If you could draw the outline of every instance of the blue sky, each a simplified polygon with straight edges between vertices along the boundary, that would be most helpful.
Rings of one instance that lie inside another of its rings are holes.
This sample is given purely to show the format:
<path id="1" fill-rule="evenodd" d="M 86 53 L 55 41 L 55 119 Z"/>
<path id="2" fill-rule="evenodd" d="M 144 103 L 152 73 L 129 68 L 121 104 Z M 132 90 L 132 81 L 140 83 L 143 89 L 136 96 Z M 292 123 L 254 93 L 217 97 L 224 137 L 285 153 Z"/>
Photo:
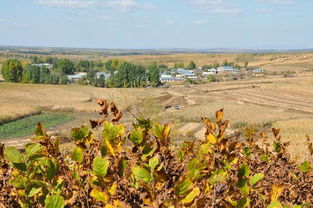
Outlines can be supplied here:
<path id="1" fill-rule="evenodd" d="M 195 48 L 201 49 L 220 48 L 283 49 L 290 49 L 313 48 L 313 0 L 307 0 L 0 0 L 0 45 L 67 47 L 102 48 Z"/>

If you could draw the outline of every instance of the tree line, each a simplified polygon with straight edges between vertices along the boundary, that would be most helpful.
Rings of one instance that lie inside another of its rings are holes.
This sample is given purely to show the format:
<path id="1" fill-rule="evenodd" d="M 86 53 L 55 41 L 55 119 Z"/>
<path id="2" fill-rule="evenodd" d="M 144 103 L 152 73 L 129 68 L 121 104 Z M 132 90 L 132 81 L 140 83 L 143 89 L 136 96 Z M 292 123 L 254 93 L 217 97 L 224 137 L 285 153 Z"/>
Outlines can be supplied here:
<path id="1" fill-rule="evenodd" d="M 46 57 L 43 59 L 36 56 L 31 56 L 31 64 L 23 65 L 19 59 L 11 59 L 7 60 L 3 63 L 1 72 L 5 81 L 19 83 L 42 84 L 66 84 L 71 83 L 67 75 L 72 75 L 76 72 L 86 72 L 86 76 L 82 77 L 78 82 L 79 84 L 92 85 L 98 87 L 116 87 L 118 88 L 122 87 L 126 88 L 133 87 L 157 86 L 161 84 L 159 80 L 160 78 L 160 70 L 168 67 L 163 65 L 159 65 L 156 63 L 152 63 L 146 66 L 132 63 L 117 59 L 111 59 L 106 62 L 96 61 L 82 60 L 75 62 L 68 59 L 59 59 L 50 57 Z M 111 76 L 107 78 L 102 74 L 97 77 L 97 72 L 105 72 Z M 51 68 L 39 64 L 46 63 L 51 64 Z"/>

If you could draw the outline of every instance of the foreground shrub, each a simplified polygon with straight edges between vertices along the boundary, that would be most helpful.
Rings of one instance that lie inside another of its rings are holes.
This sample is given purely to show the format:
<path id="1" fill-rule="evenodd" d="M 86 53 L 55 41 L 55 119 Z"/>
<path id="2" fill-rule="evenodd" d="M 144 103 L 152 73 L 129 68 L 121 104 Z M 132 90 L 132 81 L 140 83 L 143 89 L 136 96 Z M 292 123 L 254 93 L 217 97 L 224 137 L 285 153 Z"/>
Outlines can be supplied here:
<path id="1" fill-rule="evenodd" d="M 102 207 L 234 207 L 242 208 L 247 207 L 311 207 L 313 200 L 313 177 L 312 164 L 307 161 L 299 165 L 291 161 L 285 149 L 288 144 L 282 143 L 278 128 L 273 130 L 275 140 L 273 147 L 264 140 L 261 145 L 256 145 L 253 132 L 245 131 L 246 138 L 243 142 L 239 138 L 227 136 L 225 132 L 229 121 L 223 121 L 223 110 L 216 112 L 216 123 L 204 117 L 203 122 L 206 127 L 205 140 L 197 142 L 186 142 L 180 147 L 171 144 L 170 135 L 172 124 L 165 124 L 153 123 L 148 119 L 138 118 L 131 131 L 127 132 L 124 125 L 119 123 L 122 114 L 113 103 L 109 104 L 104 100 L 99 100 L 101 119 L 90 121 L 92 130 L 85 126 L 72 129 L 71 136 L 76 146 L 70 153 L 61 153 L 59 149 L 59 140 L 52 140 L 40 123 L 36 126 L 34 142 L 26 145 L 24 153 L 20 153 L 16 148 L 0 146 L 1 169 L 0 176 L 0 207 L 44 207 L 49 208 L 78 207 L 87 207 L 91 208 Z M 97 140 L 95 132 L 101 131 L 101 137 Z M 312 143 L 308 145 L 309 149 L 313 155 Z"/>

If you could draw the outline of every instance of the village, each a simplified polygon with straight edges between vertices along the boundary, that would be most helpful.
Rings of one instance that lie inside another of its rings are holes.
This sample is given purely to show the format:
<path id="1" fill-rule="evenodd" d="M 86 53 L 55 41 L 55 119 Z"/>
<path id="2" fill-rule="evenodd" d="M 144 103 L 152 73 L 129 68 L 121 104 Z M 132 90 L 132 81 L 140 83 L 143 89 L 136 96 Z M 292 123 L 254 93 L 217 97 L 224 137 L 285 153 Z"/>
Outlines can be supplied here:
<path id="1" fill-rule="evenodd" d="M 235 68 L 231 66 L 220 66 L 220 67 L 203 70 L 201 66 L 193 70 L 185 68 L 180 68 L 176 69 L 174 68 L 160 74 L 160 82 L 163 83 L 178 82 L 182 82 L 187 80 L 191 80 L 195 81 L 200 80 L 204 80 L 216 75 L 223 76 L 246 74 L 250 73 L 254 77 L 258 76 L 263 75 L 265 71 L 261 68 L 247 69 L 241 69 Z M 67 75 L 69 82 L 75 83 L 87 76 L 87 72 L 80 72 L 73 75 Z M 98 80 L 101 76 L 105 81 L 111 77 L 111 74 L 106 72 L 96 72 L 96 77 Z"/>
<path id="2" fill-rule="evenodd" d="M 246 73 L 252 72 L 252 76 L 257 76 L 264 73 L 264 70 L 260 68 L 256 68 L 248 70 L 249 69 L 241 69 L 235 68 L 231 66 L 220 66 L 216 68 L 203 69 L 203 67 L 199 67 L 193 70 L 185 69 L 186 68 L 171 69 L 171 70 L 161 74 L 160 77 L 160 81 L 163 83 L 174 82 L 178 82 L 188 80 L 195 80 L 193 81 L 206 79 L 208 78 L 217 75 L 237 75 L 241 73 L 245 74 Z"/>

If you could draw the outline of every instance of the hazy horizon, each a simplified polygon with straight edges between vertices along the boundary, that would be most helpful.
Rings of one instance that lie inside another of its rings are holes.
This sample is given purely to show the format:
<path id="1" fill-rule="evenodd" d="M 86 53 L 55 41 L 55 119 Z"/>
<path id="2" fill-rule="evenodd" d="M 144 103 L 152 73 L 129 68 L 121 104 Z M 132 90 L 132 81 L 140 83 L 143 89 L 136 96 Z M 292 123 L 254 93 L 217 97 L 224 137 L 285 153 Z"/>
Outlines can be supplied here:
<path id="1" fill-rule="evenodd" d="M 17 0 L 11 1 L 5 0 L 1 3 L 0 14 L 0 45 L 9 46 L 42 47 L 78 48 L 101 49 L 199 49 L 231 49 L 242 50 L 247 49 L 258 50 L 281 50 L 308 49 L 313 48 L 313 25 L 311 21 L 313 17 L 313 2 L 306 0 L 206 0 L 152 0 L 148 1 L 140 0 Z"/>

